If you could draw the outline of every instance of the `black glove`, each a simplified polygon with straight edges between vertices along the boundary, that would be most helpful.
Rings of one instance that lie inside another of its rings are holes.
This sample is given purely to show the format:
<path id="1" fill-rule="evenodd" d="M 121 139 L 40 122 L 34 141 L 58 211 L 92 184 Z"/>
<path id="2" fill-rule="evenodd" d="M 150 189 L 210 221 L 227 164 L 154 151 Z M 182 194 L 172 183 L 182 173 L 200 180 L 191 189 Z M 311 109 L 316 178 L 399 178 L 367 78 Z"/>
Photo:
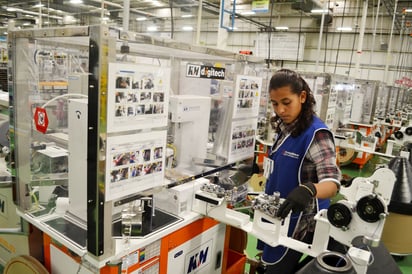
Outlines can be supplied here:
<path id="1" fill-rule="evenodd" d="M 307 183 L 293 189 L 288 195 L 285 201 L 281 204 L 277 213 L 277 217 L 284 218 L 288 215 L 291 210 L 295 213 L 299 212 L 304 210 L 311 200 L 311 199 L 315 197 L 317 192 L 315 187 L 313 183 Z"/>

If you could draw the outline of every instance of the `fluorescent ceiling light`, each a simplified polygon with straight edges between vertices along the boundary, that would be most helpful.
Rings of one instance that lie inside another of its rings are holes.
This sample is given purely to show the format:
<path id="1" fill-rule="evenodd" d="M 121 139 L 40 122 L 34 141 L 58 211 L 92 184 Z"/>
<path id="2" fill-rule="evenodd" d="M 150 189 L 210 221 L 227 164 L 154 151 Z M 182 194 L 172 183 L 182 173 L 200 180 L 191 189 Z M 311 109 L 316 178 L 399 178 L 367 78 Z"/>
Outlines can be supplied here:
<path id="1" fill-rule="evenodd" d="M 72 24 L 76 22 L 76 20 L 73 16 L 69 15 L 67 15 L 63 17 L 63 23 L 66 24 Z"/>
<path id="2" fill-rule="evenodd" d="M 155 6 L 159 7 L 163 5 L 160 1 L 154 1 L 152 2 L 153 6 Z"/>
<path id="3" fill-rule="evenodd" d="M 135 19 L 138 21 L 144 21 L 148 19 L 145 17 L 139 17 Z"/>
<path id="4" fill-rule="evenodd" d="M 290 29 L 286 26 L 276 26 L 275 29 L 278 30 L 287 30 Z"/>
<path id="5" fill-rule="evenodd" d="M 157 29 L 157 26 L 148 26 L 147 29 L 147 31 L 157 31 L 158 27 Z"/>
<path id="6" fill-rule="evenodd" d="M 183 18 L 189 18 L 194 16 L 191 14 L 185 14 L 180 16 Z"/>
<path id="7" fill-rule="evenodd" d="M 313 9 L 312 8 L 311 13 L 320 13 L 320 14 L 324 13 L 328 13 L 330 11 L 326 9 Z"/>
<path id="8" fill-rule="evenodd" d="M 347 31 L 352 31 L 352 27 L 337 27 L 336 30 L 339 31 L 344 31 L 342 32 Z"/>
<path id="9" fill-rule="evenodd" d="M 193 29 L 193 27 L 191 26 L 184 26 L 183 25 L 182 30 L 187 31 L 192 31 Z"/>
<path id="10" fill-rule="evenodd" d="M 33 6 L 33 8 L 37 8 L 44 7 L 44 4 L 43 4 L 39 3 L 41 4 L 37 4 Z"/>
<path id="11" fill-rule="evenodd" d="M 405 9 L 405 12 L 410 13 L 412 12 L 412 9 Z"/>
<path id="12" fill-rule="evenodd" d="M 239 13 L 242 15 L 252 15 L 257 14 L 253 11 L 243 11 Z"/>
<path id="13" fill-rule="evenodd" d="M 70 3 L 73 4 L 81 4 L 84 2 L 81 0 L 70 0 Z"/>

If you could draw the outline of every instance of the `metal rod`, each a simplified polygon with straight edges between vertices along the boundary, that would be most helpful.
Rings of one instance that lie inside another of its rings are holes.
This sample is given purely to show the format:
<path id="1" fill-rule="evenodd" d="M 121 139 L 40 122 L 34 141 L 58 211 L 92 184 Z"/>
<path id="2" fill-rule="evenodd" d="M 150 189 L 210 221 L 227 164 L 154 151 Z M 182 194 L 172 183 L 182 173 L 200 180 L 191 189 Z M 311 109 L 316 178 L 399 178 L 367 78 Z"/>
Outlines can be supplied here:
<path id="1" fill-rule="evenodd" d="M 200 33 L 201 29 L 202 15 L 202 4 L 203 6 L 202 0 L 199 0 L 198 12 L 197 19 L 196 36 L 196 44 L 199 45 L 200 43 Z"/>
<path id="2" fill-rule="evenodd" d="M 389 84 L 388 78 L 388 74 L 389 64 L 391 58 L 392 44 L 393 33 L 396 17 L 396 12 L 398 1 L 399 0 L 395 0 L 395 4 L 393 12 L 393 16 L 390 34 L 390 38 L 389 40 L 387 53 L 386 60 L 385 68 L 384 72 L 384 76 L 383 78 L 385 82 Z"/>
<path id="3" fill-rule="evenodd" d="M 129 29 L 130 5 L 130 0 L 124 0 L 123 15 L 123 29 L 126 33 Z"/>
<path id="4" fill-rule="evenodd" d="M 317 51 L 317 55 L 316 64 L 315 68 L 318 69 L 319 60 L 321 55 L 320 54 L 323 31 L 325 16 L 325 11 L 327 10 L 328 6 L 328 1 L 325 1 L 324 4 L 324 10 L 322 12 L 321 20 L 321 24 L 319 34 L 318 46 Z"/>
<path id="5" fill-rule="evenodd" d="M 377 25 L 378 23 L 379 14 L 380 4 L 380 0 L 378 0 L 376 15 L 375 20 L 373 32 L 372 39 L 372 43 L 370 55 L 369 62 L 369 68 L 371 67 L 373 52 L 374 54 L 374 48 L 376 36 Z M 371 69 L 368 69 L 367 79 L 369 80 L 370 78 L 370 73 Z"/>
<path id="6" fill-rule="evenodd" d="M 363 50 L 362 51 L 363 46 L 363 42 L 365 31 L 366 22 L 368 5 L 368 1 L 366 0 L 364 0 L 363 3 L 363 11 L 361 21 L 360 31 L 358 43 L 357 54 L 357 59 L 355 67 L 356 74 L 359 75 L 360 75 L 360 62 Z"/>

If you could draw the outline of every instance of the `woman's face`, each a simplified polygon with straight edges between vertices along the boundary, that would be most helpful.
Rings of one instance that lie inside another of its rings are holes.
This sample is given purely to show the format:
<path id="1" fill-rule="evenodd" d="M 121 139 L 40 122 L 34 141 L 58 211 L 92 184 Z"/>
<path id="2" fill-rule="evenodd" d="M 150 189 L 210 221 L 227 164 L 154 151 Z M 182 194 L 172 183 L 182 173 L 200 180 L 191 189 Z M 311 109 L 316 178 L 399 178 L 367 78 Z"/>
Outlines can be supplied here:
<path id="1" fill-rule="evenodd" d="M 270 98 L 275 112 L 277 116 L 281 118 L 281 119 L 285 124 L 289 124 L 295 121 L 299 115 L 302 109 L 302 105 L 306 99 L 306 91 L 302 91 L 300 94 L 293 93 L 290 86 L 286 86 L 276 89 L 270 90 Z"/>

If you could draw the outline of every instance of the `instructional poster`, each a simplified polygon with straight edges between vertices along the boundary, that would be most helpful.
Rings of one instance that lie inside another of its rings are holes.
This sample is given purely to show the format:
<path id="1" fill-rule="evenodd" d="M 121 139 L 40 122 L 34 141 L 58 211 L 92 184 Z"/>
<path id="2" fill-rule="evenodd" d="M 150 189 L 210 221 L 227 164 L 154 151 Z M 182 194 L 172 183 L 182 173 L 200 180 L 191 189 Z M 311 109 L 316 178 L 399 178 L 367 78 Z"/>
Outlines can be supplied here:
<path id="1" fill-rule="evenodd" d="M 152 131 L 152 132 L 109 137 L 107 138 L 106 173 L 106 188 L 105 197 L 106 201 L 117 199 L 155 187 L 163 184 L 165 159 L 164 155 L 166 147 L 166 131 Z"/>
<path id="2" fill-rule="evenodd" d="M 170 83 L 170 69 L 151 65 L 126 64 L 120 63 L 109 63 L 109 74 L 107 112 L 107 131 L 112 132 L 148 128 L 167 126 L 168 98 Z"/>
<path id="3" fill-rule="evenodd" d="M 254 153 L 255 145 L 255 138 L 257 127 L 257 117 L 252 119 L 240 120 L 232 122 L 231 130 L 230 149 L 228 158 L 228 162 L 234 162 L 242 160 L 253 157 Z"/>
<path id="4" fill-rule="evenodd" d="M 233 117 L 233 119 L 244 117 L 253 117 L 258 116 L 259 107 L 261 90 L 262 82 L 262 78 L 252 76 L 238 75 L 236 81 L 234 98 L 235 102 Z"/>

